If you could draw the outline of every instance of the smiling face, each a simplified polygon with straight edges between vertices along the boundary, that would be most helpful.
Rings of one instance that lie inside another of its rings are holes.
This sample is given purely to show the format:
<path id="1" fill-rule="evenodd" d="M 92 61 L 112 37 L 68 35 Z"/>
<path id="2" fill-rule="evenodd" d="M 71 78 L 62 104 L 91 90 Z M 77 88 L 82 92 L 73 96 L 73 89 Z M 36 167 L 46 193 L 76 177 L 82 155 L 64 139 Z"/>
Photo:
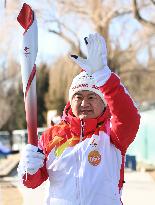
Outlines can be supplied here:
<path id="1" fill-rule="evenodd" d="M 74 94 L 72 99 L 71 102 L 71 106 L 73 114 L 78 118 L 82 119 L 91 118 L 95 118 L 101 115 L 104 110 L 105 106 L 104 102 L 103 101 L 100 96 L 93 92 L 85 90 L 81 91 L 80 91 Z"/>

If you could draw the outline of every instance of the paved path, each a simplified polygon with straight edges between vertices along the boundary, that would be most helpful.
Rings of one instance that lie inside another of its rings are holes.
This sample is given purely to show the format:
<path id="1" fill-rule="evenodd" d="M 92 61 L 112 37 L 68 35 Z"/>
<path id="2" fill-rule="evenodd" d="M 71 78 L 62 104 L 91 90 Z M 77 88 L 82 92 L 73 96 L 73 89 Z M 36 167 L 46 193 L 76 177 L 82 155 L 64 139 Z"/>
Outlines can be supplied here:
<path id="1" fill-rule="evenodd" d="M 124 205 L 155 205 L 155 183 L 153 179 L 148 173 L 144 172 L 132 172 L 128 173 L 125 173 L 125 180 L 126 182 L 124 186 L 122 198 Z"/>
<path id="2" fill-rule="evenodd" d="M 1 184 L 0 186 L 0 205 L 3 205 L 2 199 L 2 195 Z"/>
<path id="3" fill-rule="evenodd" d="M 23 204 L 21 205 L 37 205 L 35 204 L 39 205 L 43 205 L 45 204 L 45 200 L 46 196 L 45 198 L 47 191 L 47 182 L 44 182 L 43 184 L 35 189 L 29 189 L 25 187 L 19 183 L 17 185 L 19 190 L 23 197 Z"/>

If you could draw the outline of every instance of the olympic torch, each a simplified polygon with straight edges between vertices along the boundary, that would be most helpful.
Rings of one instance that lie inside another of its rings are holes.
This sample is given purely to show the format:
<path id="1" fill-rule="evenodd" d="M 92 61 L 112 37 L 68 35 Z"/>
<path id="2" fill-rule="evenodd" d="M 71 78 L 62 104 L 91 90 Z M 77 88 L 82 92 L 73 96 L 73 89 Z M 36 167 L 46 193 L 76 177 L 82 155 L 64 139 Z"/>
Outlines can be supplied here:
<path id="1" fill-rule="evenodd" d="M 31 8 L 30 6 L 25 3 L 24 3 L 22 8 L 17 18 L 17 20 L 20 24 L 24 30 L 22 38 L 22 43 L 20 53 L 22 81 L 23 85 L 23 89 L 25 106 L 26 118 L 28 134 L 28 143 L 29 143 L 36 146 L 38 145 L 37 126 L 37 104 L 36 83 L 36 67 L 35 63 L 37 55 L 38 47 L 38 32 L 37 23 L 34 12 Z"/>

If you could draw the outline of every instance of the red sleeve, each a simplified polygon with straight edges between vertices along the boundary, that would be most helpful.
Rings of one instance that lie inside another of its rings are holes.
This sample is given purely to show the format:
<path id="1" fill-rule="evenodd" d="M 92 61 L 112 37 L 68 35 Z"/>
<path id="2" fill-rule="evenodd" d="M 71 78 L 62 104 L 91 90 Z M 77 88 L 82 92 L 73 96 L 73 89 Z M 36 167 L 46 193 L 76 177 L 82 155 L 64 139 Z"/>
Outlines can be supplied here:
<path id="1" fill-rule="evenodd" d="M 26 175 L 24 175 L 23 180 L 24 187 L 25 185 L 27 188 L 31 188 L 33 189 L 39 186 L 45 181 L 47 180 L 48 176 L 48 175 L 45 164 L 43 164 L 45 165 L 41 168 L 33 175 L 28 174 L 27 176 L 27 180 L 26 177 Z"/>
<path id="2" fill-rule="evenodd" d="M 106 83 L 102 86 L 101 85 L 100 89 L 104 94 L 105 99 L 110 109 L 111 115 L 112 115 L 111 120 L 111 124 L 110 135 L 112 143 L 123 152 L 125 153 L 128 147 L 133 141 L 135 137 L 139 127 L 140 121 L 140 116 L 137 109 L 128 93 L 124 87 L 120 82 L 120 79 L 113 72 L 110 77 Z"/>

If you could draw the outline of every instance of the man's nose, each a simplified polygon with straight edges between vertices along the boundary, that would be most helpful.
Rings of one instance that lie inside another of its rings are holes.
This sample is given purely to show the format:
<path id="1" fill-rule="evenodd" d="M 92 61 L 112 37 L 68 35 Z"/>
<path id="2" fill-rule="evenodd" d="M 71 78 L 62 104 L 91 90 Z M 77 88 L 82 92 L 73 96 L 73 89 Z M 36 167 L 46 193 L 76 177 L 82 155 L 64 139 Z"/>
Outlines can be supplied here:
<path id="1" fill-rule="evenodd" d="M 81 106 L 85 106 L 89 105 L 89 100 L 87 98 L 83 98 L 82 103 L 81 101 Z"/>

